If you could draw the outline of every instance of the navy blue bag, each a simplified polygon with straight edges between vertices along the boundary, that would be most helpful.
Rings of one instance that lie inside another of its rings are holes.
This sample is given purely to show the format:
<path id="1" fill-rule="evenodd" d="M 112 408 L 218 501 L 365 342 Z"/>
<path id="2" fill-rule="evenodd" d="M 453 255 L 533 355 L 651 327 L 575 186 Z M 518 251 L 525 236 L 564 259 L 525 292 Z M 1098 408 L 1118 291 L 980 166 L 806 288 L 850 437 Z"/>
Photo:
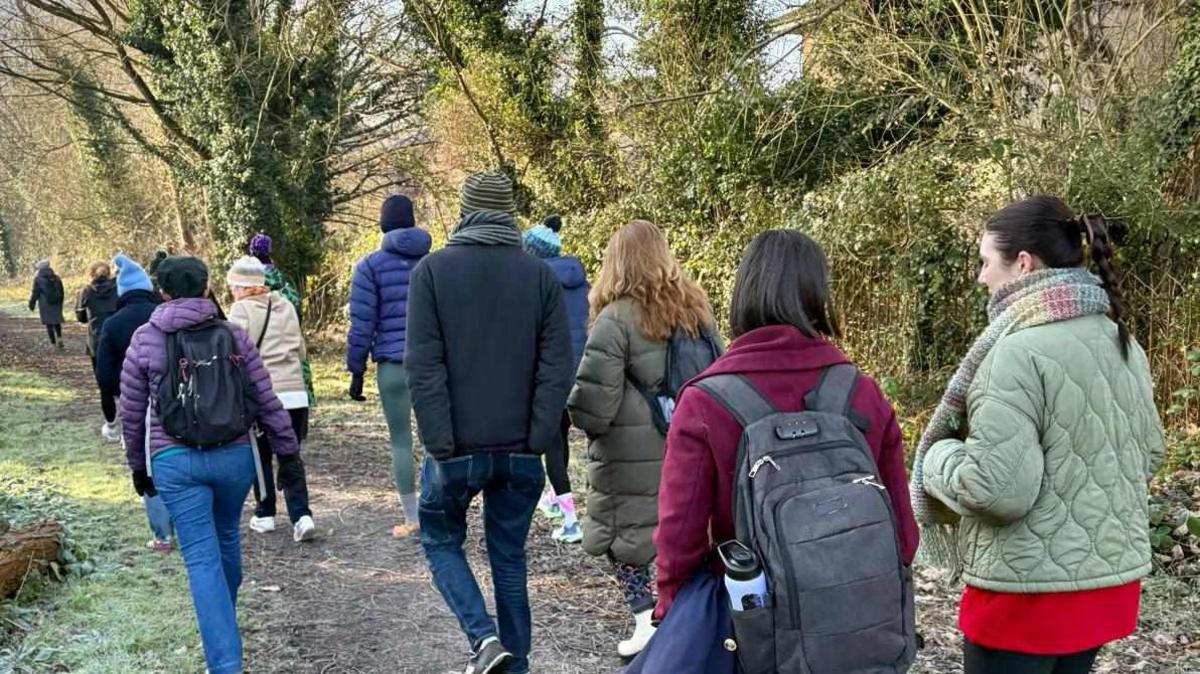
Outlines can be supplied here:
<path id="1" fill-rule="evenodd" d="M 721 580 L 705 567 L 680 590 L 668 613 L 643 651 L 623 670 L 623 674 L 661 674 L 669 672 L 686 672 L 690 674 L 737 674 L 736 654 L 725 647 L 734 644 L 729 601 Z"/>

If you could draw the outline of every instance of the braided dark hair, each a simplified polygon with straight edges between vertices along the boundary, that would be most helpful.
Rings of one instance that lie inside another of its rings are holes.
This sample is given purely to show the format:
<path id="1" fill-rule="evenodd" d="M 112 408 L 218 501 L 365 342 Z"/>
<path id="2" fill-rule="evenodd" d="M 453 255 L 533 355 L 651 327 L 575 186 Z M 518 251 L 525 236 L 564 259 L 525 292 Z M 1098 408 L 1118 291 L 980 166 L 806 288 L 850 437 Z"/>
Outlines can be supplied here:
<path id="1" fill-rule="evenodd" d="M 1118 222 L 1110 222 L 1101 214 L 1083 214 L 1076 219 L 1081 235 L 1088 240 L 1091 259 L 1097 270 L 1110 300 L 1110 317 L 1118 326 L 1119 341 L 1123 357 L 1127 360 L 1129 355 L 1130 333 L 1123 318 L 1125 313 L 1124 297 L 1114 265 L 1115 251 L 1113 245 L 1113 238 L 1122 238 L 1125 224 Z"/>
<path id="2" fill-rule="evenodd" d="M 1114 265 L 1114 241 L 1122 240 L 1126 231 L 1125 223 L 1109 220 L 1098 214 L 1076 216 L 1067 204 L 1057 197 L 1038 195 L 1013 203 L 997 212 L 987 224 L 986 230 L 995 235 L 998 250 L 1006 260 L 1013 261 L 1022 250 L 1035 255 L 1049 268 L 1062 268 L 1086 266 L 1083 243 L 1087 242 L 1091 258 L 1110 300 L 1110 317 L 1118 326 L 1119 343 L 1123 357 L 1128 359 L 1130 334 L 1124 320 L 1124 297 Z"/>

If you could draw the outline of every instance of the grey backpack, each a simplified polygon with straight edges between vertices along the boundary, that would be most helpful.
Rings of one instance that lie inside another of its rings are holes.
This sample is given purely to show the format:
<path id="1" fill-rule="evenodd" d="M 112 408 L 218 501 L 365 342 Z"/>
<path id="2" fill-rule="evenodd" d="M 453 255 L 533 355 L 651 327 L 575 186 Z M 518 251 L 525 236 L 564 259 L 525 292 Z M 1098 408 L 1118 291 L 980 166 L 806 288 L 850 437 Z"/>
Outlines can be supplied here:
<path id="1" fill-rule="evenodd" d="M 739 375 L 717 375 L 695 383 L 726 408 L 743 427 L 735 471 L 735 523 L 737 539 L 756 553 L 766 573 L 770 600 L 766 607 L 732 612 L 741 674 L 894 674 L 906 672 L 916 658 L 917 642 L 911 574 L 903 563 L 895 515 L 864 434 L 870 423 L 850 408 L 859 374 L 853 365 L 835 365 L 823 371 L 819 385 L 805 397 L 805 413 L 779 413 L 748 380 Z"/>

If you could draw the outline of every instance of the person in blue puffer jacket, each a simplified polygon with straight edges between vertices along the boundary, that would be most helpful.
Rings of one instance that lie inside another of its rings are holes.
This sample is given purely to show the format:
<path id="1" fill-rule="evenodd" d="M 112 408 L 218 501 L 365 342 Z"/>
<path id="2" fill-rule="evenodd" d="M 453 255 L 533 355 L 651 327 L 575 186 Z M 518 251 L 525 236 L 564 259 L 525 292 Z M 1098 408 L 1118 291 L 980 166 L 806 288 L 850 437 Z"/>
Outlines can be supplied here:
<path id="1" fill-rule="evenodd" d="M 575 369 L 579 366 L 586 342 L 589 314 L 588 296 L 590 289 L 584 268 L 579 258 L 561 255 L 561 217 L 556 214 L 546 218 L 543 224 L 532 228 L 523 235 L 524 248 L 531 254 L 544 260 L 551 268 L 561 283 L 568 316 Z M 579 543 L 583 538 L 575 511 L 573 497 L 568 474 L 570 417 L 564 409 L 561 425 L 563 449 L 561 465 L 547 460 L 547 470 L 550 486 L 538 506 L 550 518 L 564 518 L 563 526 L 556 529 L 551 536 L 562 543 Z"/>
<path id="2" fill-rule="evenodd" d="M 431 251 L 432 240 L 429 232 L 416 227 L 411 199 L 402 195 L 392 195 L 385 200 L 381 208 L 380 222 L 383 238 L 380 249 L 363 258 L 355 268 L 350 296 L 350 326 L 347 343 L 346 366 L 352 376 L 349 393 L 352 400 L 363 401 L 363 381 L 368 354 L 377 365 L 377 384 L 390 436 L 394 482 L 399 494 L 404 522 L 394 527 L 392 533 L 397 538 L 409 537 L 419 531 L 411 422 L 412 409 L 406 374 L 403 364 L 410 274 L 420 260 Z"/>

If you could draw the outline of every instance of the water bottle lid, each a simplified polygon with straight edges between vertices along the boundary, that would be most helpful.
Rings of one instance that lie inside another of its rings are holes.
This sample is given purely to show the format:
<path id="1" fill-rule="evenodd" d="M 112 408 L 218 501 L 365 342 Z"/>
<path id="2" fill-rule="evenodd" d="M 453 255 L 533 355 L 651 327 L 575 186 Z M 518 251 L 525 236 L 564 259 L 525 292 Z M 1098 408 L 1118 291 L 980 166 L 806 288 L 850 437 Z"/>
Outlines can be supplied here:
<path id="1" fill-rule="evenodd" d="M 754 552 L 739 541 L 734 540 L 725 543 L 718 547 L 718 551 L 726 569 L 726 575 L 735 580 L 744 581 L 753 579 L 761 575 L 761 568 L 757 556 Z"/>

